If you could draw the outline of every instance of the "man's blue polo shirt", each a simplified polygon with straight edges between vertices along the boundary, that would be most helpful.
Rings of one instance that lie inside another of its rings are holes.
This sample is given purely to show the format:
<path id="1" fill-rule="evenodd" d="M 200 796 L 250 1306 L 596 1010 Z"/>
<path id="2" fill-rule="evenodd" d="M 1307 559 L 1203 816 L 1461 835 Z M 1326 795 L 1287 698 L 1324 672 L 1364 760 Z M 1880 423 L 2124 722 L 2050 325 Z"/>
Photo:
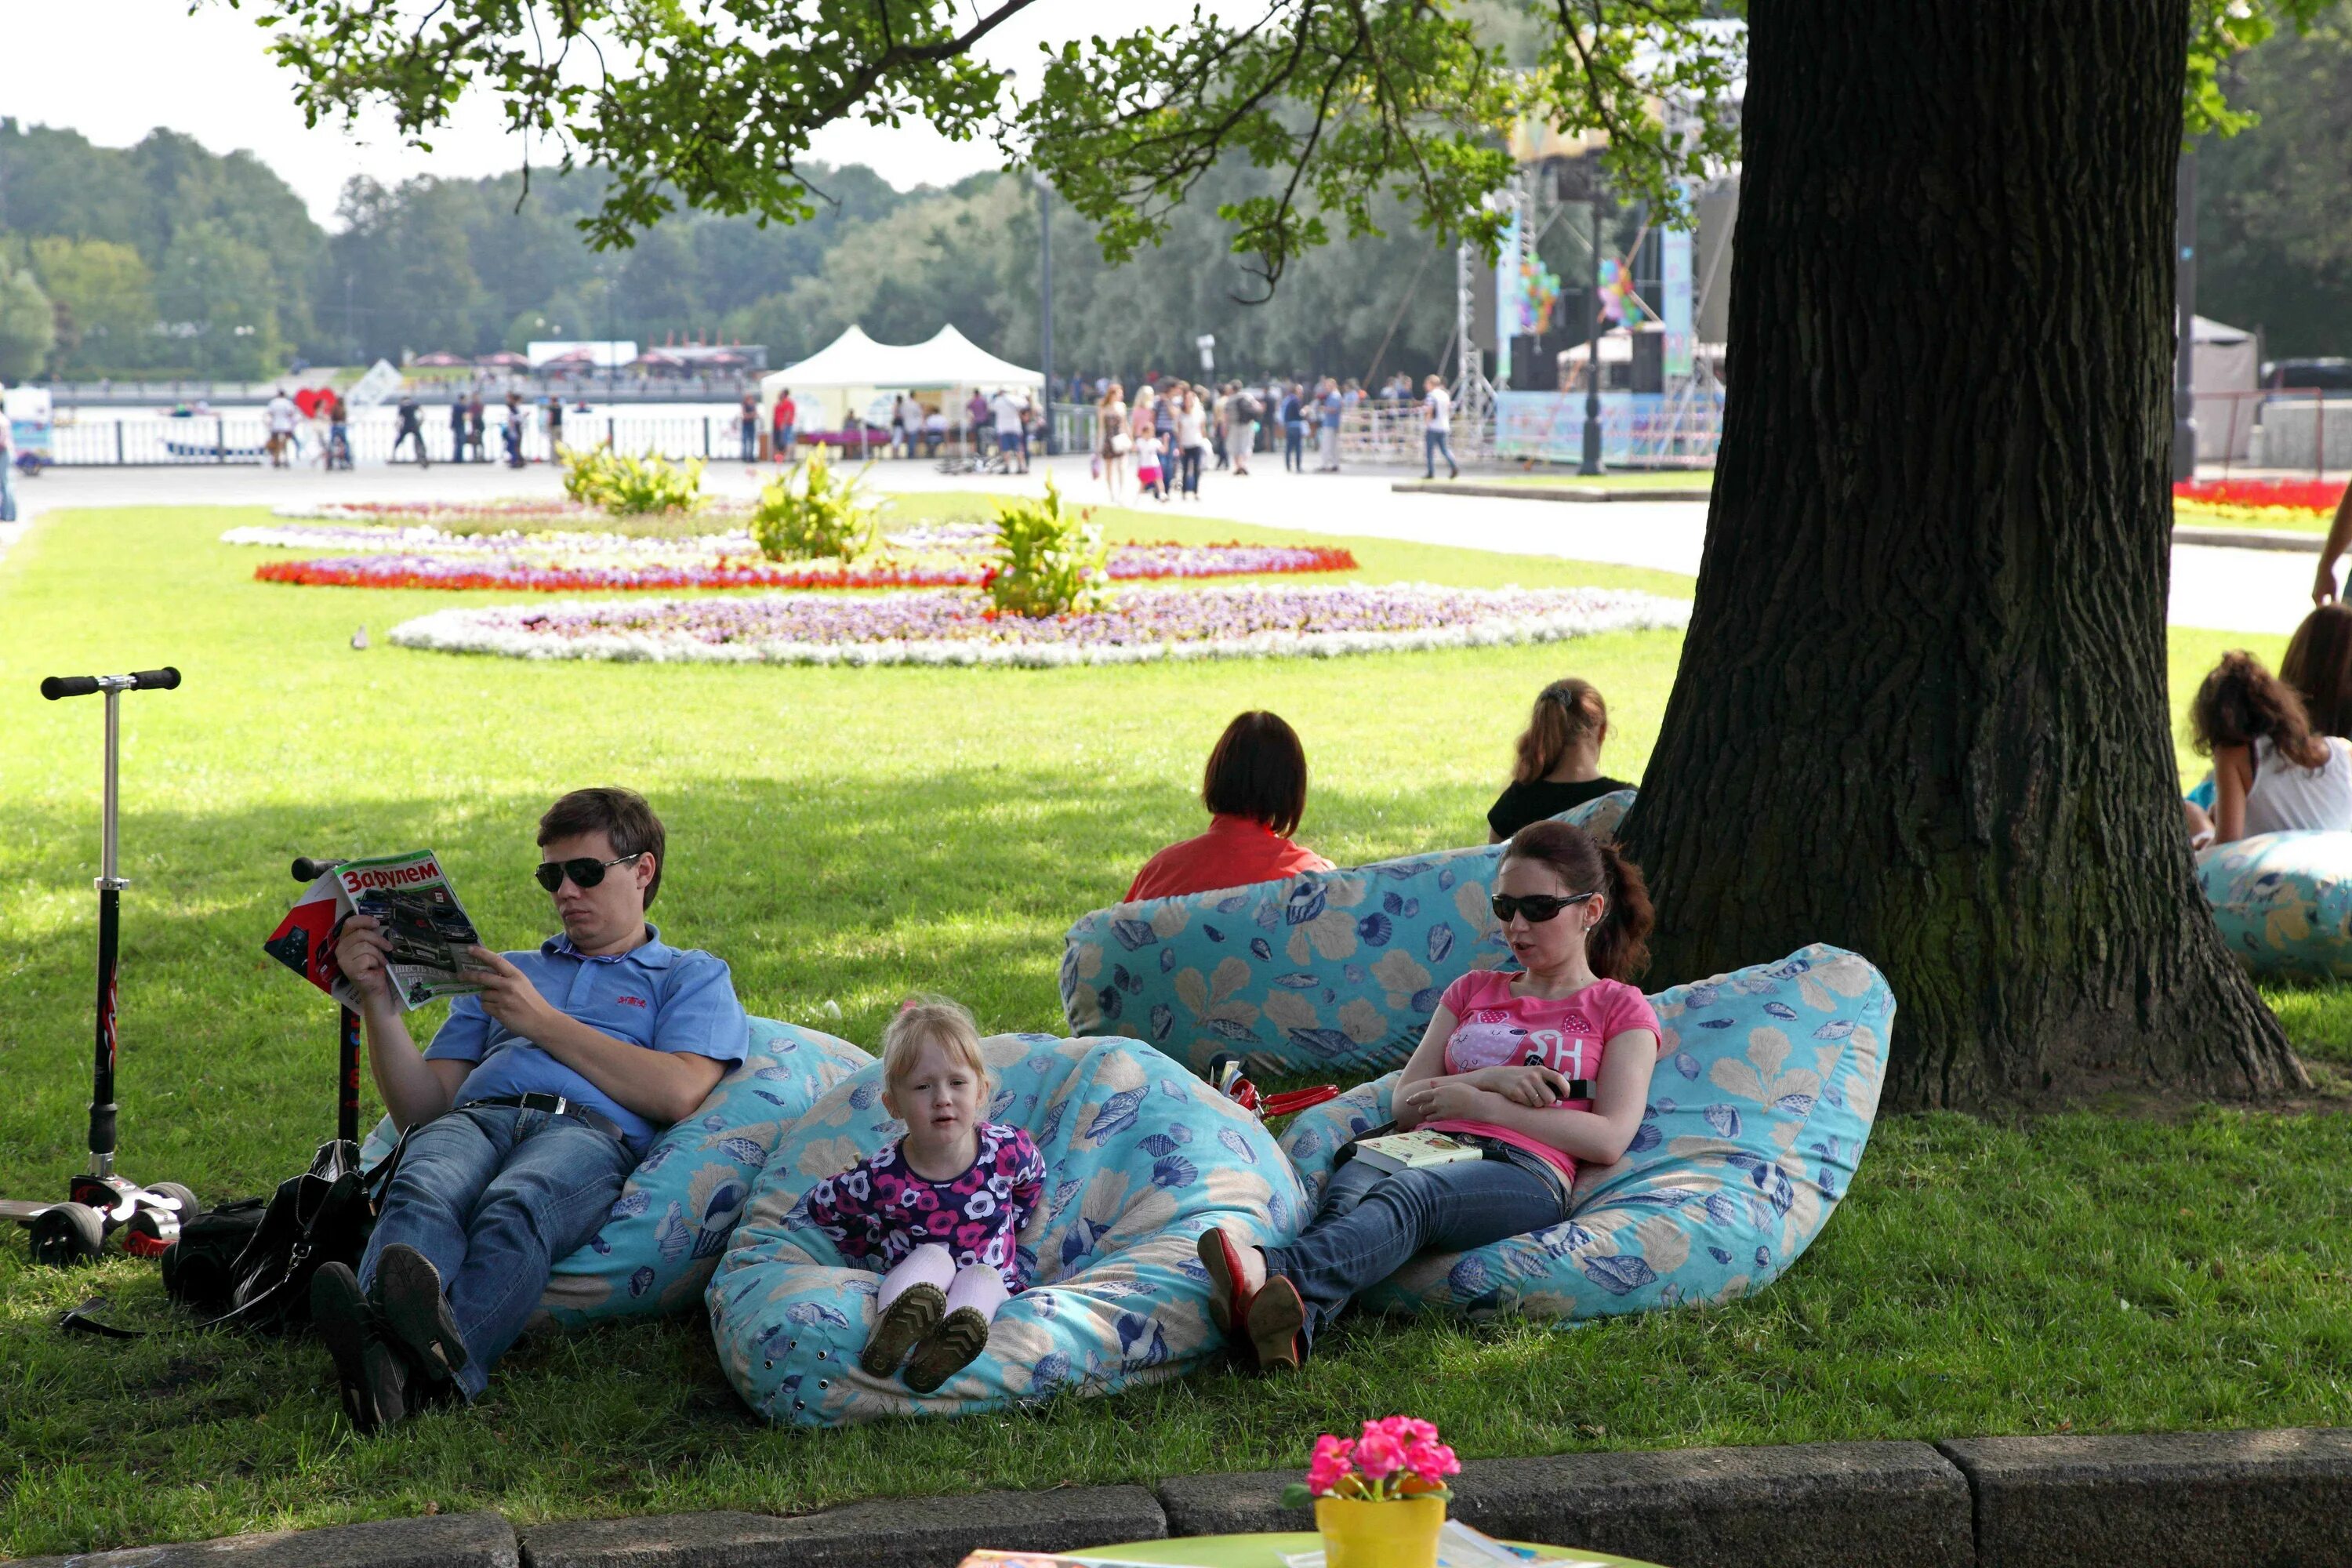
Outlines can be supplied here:
<path id="1" fill-rule="evenodd" d="M 697 1054 L 730 1065 L 743 1060 L 749 1047 L 748 1016 L 733 992 L 729 965 L 706 951 L 671 949 L 648 924 L 646 942 L 622 954 L 592 957 L 579 954 L 565 934 L 550 938 L 537 951 L 505 953 L 556 1010 L 608 1036 L 655 1050 Z M 457 1107 L 487 1098 L 537 1092 L 562 1095 L 607 1115 L 626 1131 L 631 1151 L 641 1158 L 660 1129 L 611 1098 L 586 1078 L 486 1015 L 475 994 L 458 996 L 424 1057 L 478 1063 L 454 1097 Z"/>

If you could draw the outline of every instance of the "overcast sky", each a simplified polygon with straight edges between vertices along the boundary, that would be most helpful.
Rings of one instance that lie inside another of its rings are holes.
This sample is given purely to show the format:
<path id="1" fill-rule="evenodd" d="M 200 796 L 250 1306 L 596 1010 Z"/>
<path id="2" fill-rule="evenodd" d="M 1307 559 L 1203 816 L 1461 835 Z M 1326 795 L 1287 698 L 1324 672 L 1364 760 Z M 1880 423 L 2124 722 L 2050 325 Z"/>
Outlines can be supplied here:
<path id="1" fill-rule="evenodd" d="M 0 116 L 77 130 L 102 146 L 129 146 L 159 124 L 191 135 L 215 153 L 250 149 L 289 182 L 322 225 L 331 225 L 342 182 L 360 172 L 388 181 L 423 173 L 470 177 L 518 166 L 525 151 L 485 105 L 471 105 L 427 153 L 405 147 L 381 120 L 355 139 L 337 126 L 307 131 L 293 100 L 289 76 L 264 53 L 267 36 L 253 21 L 260 0 L 248 0 L 242 13 L 211 0 L 191 16 L 185 0 L 0 0 Z M 814 155 L 824 162 L 867 163 L 896 185 L 943 184 L 998 163 L 992 143 L 952 143 L 922 125 L 887 131 L 856 123 L 831 127 L 816 138 Z M 1088 34 L 1105 26 L 1103 11 L 1091 0 L 1046 0 L 991 37 L 988 58 L 1015 68 L 1034 58 L 1040 40 Z M 1190 12 L 1171 0 L 1119 0 L 1121 23 Z"/>

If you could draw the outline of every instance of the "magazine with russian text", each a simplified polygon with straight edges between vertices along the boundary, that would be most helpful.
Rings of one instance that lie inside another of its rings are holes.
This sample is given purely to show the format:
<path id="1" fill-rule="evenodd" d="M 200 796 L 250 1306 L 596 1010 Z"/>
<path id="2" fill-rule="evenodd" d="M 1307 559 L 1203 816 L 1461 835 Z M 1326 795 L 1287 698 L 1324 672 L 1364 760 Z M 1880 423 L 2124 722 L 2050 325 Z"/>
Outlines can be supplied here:
<path id="1" fill-rule="evenodd" d="M 481 988 L 465 955 L 480 939 L 432 850 L 341 862 L 310 884 L 264 944 L 265 951 L 344 1005 L 357 1008 L 359 995 L 341 973 L 333 951 L 344 921 L 356 913 L 376 919 L 391 947 L 386 962 L 394 995 L 404 1012 L 448 996 L 477 992 Z"/>

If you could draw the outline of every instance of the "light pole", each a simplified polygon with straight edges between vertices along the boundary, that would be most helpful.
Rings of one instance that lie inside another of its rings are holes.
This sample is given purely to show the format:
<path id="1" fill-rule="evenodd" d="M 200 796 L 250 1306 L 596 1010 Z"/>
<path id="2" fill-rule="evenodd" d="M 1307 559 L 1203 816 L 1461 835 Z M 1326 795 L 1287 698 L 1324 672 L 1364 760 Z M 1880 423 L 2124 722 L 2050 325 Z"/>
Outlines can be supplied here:
<path id="1" fill-rule="evenodd" d="M 1580 477 L 1596 477 L 1601 473 L 1601 434 L 1599 395 L 1601 370 L 1599 353 L 1601 317 L 1601 272 L 1600 195 L 1596 180 L 1590 200 L 1592 281 L 1588 324 L 1588 384 L 1586 392 Z"/>
<path id="2" fill-rule="evenodd" d="M 1044 378 L 1045 420 L 1045 444 L 1046 457 L 1055 456 L 1055 427 L 1052 411 L 1055 384 L 1053 340 L 1053 278 L 1050 237 L 1051 183 L 1041 174 L 1033 173 L 1032 179 L 1038 194 L 1041 256 L 1041 371 Z"/>
<path id="3" fill-rule="evenodd" d="M 2196 478 L 2198 430 L 2195 414 L 2193 362 L 2196 285 L 2196 155 L 2193 148 L 2181 152 L 2177 172 L 2177 328 L 2171 476 L 2176 482 Z"/>

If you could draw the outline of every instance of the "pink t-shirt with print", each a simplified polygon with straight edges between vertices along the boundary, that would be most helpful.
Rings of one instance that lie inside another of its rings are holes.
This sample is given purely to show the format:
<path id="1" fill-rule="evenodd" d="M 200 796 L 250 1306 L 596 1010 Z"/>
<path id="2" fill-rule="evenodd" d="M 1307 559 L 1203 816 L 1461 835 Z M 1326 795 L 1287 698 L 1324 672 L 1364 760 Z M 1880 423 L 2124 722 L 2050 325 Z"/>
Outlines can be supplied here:
<path id="1" fill-rule="evenodd" d="M 1444 1053 L 1444 1071 L 1456 1075 L 1495 1066 L 1537 1064 L 1549 1067 L 1570 1079 L 1598 1080 L 1609 1039 L 1630 1030 L 1648 1030 L 1655 1049 L 1663 1033 L 1654 1010 L 1638 988 L 1625 983 L 1602 978 L 1565 998 L 1520 997 L 1511 993 L 1517 973 L 1476 969 L 1457 980 L 1444 992 L 1439 1005 L 1458 1020 Z M 1577 1166 L 1570 1155 L 1523 1133 L 1495 1124 L 1465 1119 L 1443 1119 L 1423 1123 L 1431 1130 L 1484 1136 L 1505 1142 L 1547 1160 L 1572 1183 Z M 1591 1110 L 1591 1100 L 1580 1099 L 1562 1102 L 1569 1109 Z"/>

